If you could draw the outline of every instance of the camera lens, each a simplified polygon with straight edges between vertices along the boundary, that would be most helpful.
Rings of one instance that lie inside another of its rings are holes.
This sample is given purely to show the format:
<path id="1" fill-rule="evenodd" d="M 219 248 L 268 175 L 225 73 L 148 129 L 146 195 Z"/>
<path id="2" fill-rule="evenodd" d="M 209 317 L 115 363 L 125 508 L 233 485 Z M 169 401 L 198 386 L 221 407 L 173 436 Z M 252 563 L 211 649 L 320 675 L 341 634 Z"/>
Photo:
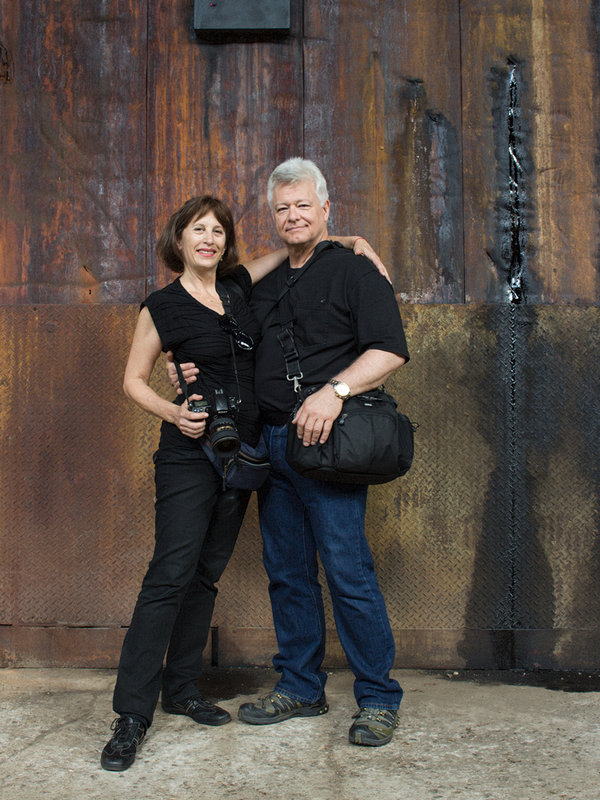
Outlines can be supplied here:
<path id="1" fill-rule="evenodd" d="M 209 427 L 209 434 L 211 443 L 213 450 L 218 456 L 225 457 L 230 457 L 236 454 L 240 450 L 241 443 L 238 431 L 232 419 L 226 417 L 222 417 L 213 421 Z"/>

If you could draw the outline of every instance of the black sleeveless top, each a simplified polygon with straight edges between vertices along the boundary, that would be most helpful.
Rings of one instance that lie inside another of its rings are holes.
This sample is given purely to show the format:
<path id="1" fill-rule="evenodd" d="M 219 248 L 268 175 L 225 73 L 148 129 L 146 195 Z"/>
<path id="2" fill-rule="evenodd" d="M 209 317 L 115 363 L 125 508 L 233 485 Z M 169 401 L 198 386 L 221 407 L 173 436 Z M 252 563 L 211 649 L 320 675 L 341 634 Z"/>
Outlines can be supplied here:
<path id="1" fill-rule="evenodd" d="M 171 284 L 150 294 L 140 306 L 148 308 L 161 340 L 163 351 L 172 350 L 178 363 L 194 362 L 200 371 L 196 381 L 189 386 L 189 391 L 210 399 L 212 390 L 222 388 L 227 396 L 238 400 L 238 385 L 235 378 L 230 336 L 218 323 L 223 316 L 197 301 L 181 284 L 178 276 Z M 242 267 L 238 267 L 234 273 L 219 283 L 228 295 L 232 314 L 241 329 L 252 337 L 256 346 L 250 351 L 235 348 L 241 402 L 237 407 L 236 423 L 242 440 L 252 445 L 256 444 L 260 431 L 254 388 L 254 367 L 256 347 L 260 338 L 260 329 L 248 305 L 252 285 L 249 273 Z M 175 425 L 162 421 L 160 446 L 172 446 L 188 449 L 200 449 L 200 443 L 182 434 Z M 185 400 L 179 394 L 173 402 L 180 404 Z"/>

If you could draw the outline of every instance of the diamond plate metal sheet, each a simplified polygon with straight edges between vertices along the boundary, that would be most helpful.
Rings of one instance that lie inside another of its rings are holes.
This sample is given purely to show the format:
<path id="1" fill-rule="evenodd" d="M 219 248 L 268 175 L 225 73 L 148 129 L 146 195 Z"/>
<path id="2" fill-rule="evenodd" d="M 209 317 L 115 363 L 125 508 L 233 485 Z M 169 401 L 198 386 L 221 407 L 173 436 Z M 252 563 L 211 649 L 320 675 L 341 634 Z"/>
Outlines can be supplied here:
<path id="1" fill-rule="evenodd" d="M 599 309 L 594 307 L 409 306 L 403 310 L 413 360 L 388 383 L 403 410 L 418 423 L 415 464 L 405 479 L 370 489 L 367 530 L 398 646 L 399 666 L 579 665 L 598 659 L 598 575 Z M 159 425 L 123 398 L 121 380 L 137 308 L 121 307 L 0 307 L 0 331 L 10 356 L 0 365 L 0 583 L 0 622 L 5 632 L 37 628 L 41 638 L 66 629 L 88 629 L 86 647 L 94 630 L 116 664 L 118 641 L 99 632 L 126 627 L 152 547 L 153 532 L 151 455 L 157 443 Z M 214 619 L 224 651 L 234 660 L 250 663 L 274 650 L 274 638 L 254 500 L 233 558 L 221 582 Z M 34 634 L 19 638 L 22 651 L 11 655 L 15 664 L 35 650 Z M 328 625 L 332 632 L 328 660 L 342 663 L 329 604 Z M 153 378 L 158 391 L 171 393 L 160 367 Z M 74 644 L 64 658 L 78 663 Z"/>
<path id="2" fill-rule="evenodd" d="M 398 482 L 370 488 L 367 529 L 398 647 L 398 662 L 403 665 L 530 666 L 569 666 L 594 662 L 598 654 L 598 539 L 598 465 L 600 414 L 598 407 L 598 309 L 573 307 L 447 306 L 404 307 L 403 312 L 413 360 L 388 383 L 402 409 L 418 422 L 415 463 L 409 474 Z M 222 619 L 230 626 L 240 625 L 233 608 L 244 609 L 247 584 L 259 569 L 257 533 L 236 556 L 244 581 L 233 567 L 223 581 L 237 599 Z M 333 614 L 327 603 L 327 624 L 335 641 Z M 268 606 L 260 606 L 259 619 L 269 619 Z"/>
<path id="3" fill-rule="evenodd" d="M 157 438 L 158 425 L 126 401 L 121 388 L 124 366 L 137 312 L 131 307 L 88 307 L 30 306 L 1 308 L 0 329 L 9 356 L 2 365 L 0 431 L 2 437 L 0 578 L 4 588 L 0 602 L 0 620 L 3 624 L 101 626 L 127 624 L 137 584 L 147 562 L 152 535 L 152 474 L 148 466 Z"/>

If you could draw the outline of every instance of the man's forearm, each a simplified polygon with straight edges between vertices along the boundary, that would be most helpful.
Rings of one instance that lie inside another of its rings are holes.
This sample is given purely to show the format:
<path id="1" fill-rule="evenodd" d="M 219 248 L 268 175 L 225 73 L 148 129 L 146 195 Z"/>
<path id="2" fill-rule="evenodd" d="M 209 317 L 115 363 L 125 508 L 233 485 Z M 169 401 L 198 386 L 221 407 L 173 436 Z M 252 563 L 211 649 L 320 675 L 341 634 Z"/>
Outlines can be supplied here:
<path id="1" fill-rule="evenodd" d="M 297 434 L 306 446 L 313 445 L 318 442 L 322 444 L 327 440 L 334 421 L 343 410 L 343 401 L 335 392 L 331 385 L 327 384 L 304 400 L 293 421 L 297 427 Z M 405 357 L 381 350 L 369 349 L 345 369 L 330 377 L 348 384 L 352 395 L 356 395 L 374 388 L 381 384 L 393 371 L 405 363 Z"/>
<path id="2" fill-rule="evenodd" d="M 375 349 L 369 349 L 355 360 L 350 366 L 330 377 L 348 384 L 352 395 L 359 394 L 374 388 L 383 383 L 392 373 L 406 362 L 406 357 L 389 352 Z"/>

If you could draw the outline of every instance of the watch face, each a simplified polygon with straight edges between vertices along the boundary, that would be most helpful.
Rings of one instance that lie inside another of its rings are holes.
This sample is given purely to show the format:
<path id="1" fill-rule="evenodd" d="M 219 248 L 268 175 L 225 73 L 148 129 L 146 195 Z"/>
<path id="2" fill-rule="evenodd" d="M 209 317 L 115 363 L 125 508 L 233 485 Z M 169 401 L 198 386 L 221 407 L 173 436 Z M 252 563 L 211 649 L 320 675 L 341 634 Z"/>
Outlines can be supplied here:
<path id="1" fill-rule="evenodd" d="M 342 399 L 346 399 L 350 394 L 350 390 L 349 386 L 345 383 L 340 381 L 337 381 L 332 383 L 336 395 Z"/>

